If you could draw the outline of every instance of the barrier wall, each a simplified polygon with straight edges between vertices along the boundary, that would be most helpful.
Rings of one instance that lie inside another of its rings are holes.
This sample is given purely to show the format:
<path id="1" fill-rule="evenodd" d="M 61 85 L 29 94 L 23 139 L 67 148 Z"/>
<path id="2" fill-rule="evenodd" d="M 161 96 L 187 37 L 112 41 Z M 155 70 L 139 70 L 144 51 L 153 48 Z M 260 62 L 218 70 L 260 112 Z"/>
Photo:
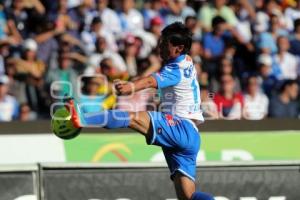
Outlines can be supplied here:
<path id="1" fill-rule="evenodd" d="M 31 196 L 30 200 L 36 199 L 41 200 L 130 200 L 175 200 L 176 198 L 172 183 L 169 179 L 169 174 L 167 168 L 161 165 L 144 165 L 140 164 L 130 165 L 102 165 L 80 164 L 40 164 L 38 170 L 33 170 L 27 174 L 20 173 L 19 171 L 12 171 L 0 172 L 0 174 L 9 177 L 10 181 L 4 181 L 0 175 L 0 200 L 16 200 L 15 196 L 20 195 L 18 200 L 28 200 L 25 195 Z M 232 163 L 224 165 L 213 163 L 202 165 L 198 167 L 197 188 L 210 193 L 214 194 L 216 200 L 296 200 L 300 199 L 300 193 L 299 189 L 300 181 L 300 162 L 288 162 L 256 163 L 250 164 Z M 38 174 L 39 180 L 34 177 L 36 172 Z M 39 192 L 34 189 L 38 184 Z M 37 195 L 34 199 L 32 194 Z"/>
<path id="2" fill-rule="evenodd" d="M 34 200 L 33 198 L 38 196 L 39 186 L 39 179 L 38 175 L 39 173 L 38 166 L 36 165 L 25 165 L 11 166 L 5 165 L 7 166 L 0 166 L 0 200 Z"/>

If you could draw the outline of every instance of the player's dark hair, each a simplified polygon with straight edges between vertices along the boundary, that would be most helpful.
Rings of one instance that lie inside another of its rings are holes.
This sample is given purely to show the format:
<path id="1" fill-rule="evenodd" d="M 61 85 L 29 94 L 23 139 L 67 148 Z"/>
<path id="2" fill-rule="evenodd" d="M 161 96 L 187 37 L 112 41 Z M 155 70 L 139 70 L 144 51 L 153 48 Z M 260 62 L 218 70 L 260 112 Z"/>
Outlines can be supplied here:
<path id="1" fill-rule="evenodd" d="M 212 21 L 212 27 L 215 27 L 220 24 L 225 23 L 226 23 L 226 21 L 223 17 L 219 16 L 217 16 L 213 18 Z"/>
<path id="2" fill-rule="evenodd" d="M 168 40 L 171 44 L 175 46 L 184 45 L 184 49 L 182 53 L 187 53 L 190 51 L 192 43 L 192 34 L 191 32 L 183 23 L 179 22 L 175 22 L 165 27 L 162 31 L 162 37 Z"/>

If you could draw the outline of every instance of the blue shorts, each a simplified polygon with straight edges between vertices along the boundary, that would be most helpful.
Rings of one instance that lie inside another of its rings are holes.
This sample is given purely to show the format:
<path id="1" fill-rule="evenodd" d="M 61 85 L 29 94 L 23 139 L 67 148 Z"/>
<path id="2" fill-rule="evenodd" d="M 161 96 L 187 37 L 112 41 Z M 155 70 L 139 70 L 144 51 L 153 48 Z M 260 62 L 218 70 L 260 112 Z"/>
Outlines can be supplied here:
<path id="1" fill-rule="evenodd" d="M 200 148 L 200 144 L 201 142 L 199 133 L 197 128 L 192 121 L 165 113 L 159 112 L 148 112 L 151 119 L 153 131 L 153 136 L 146 143 L 161 146 L 167 162 L 169 169 L 171 173 L 171 179 L 177 171 L 194 181 L 196 177 L 196 160 L 198 152 Z"/>

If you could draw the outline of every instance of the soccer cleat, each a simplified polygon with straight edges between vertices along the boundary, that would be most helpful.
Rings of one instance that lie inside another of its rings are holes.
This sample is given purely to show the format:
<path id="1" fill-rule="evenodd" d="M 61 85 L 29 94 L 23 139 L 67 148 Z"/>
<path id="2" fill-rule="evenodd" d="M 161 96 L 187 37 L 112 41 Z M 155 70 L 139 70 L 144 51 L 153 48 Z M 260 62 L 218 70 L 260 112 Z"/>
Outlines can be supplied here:
<path id="1" fill-rule="evenodd" d="M 80 113 L 78 109 L 78 105 L 75 102 L 73 98 L 68 98 L 63 101 L 67 104 L 65 104 L 65 108 L 70 112 L 71 116 L 71 120 L 75 128 L 82 128 L 82 126 L 80 118 Z"/>

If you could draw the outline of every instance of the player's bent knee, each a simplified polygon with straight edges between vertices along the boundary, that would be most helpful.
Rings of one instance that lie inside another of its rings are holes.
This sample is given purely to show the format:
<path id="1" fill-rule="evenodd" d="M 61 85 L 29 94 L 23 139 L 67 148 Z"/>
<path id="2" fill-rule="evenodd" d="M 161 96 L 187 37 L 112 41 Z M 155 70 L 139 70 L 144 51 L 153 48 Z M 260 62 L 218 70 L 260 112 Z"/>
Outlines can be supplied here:
<path id="1" fill-rule="evenodd" d="M 150 118 L 147 112 L 133 112 L 131 113 L 130 114 L 130 128 L 131 128 L 143 134 L 143 135 L 147 135 L 150 131 L 149 131 L 151 128 L 151 123 Z"/>
<path id="2" fill-rule="evenodd" d="M 193 193 L 193 194 L 190 200 L 215 200 L 213 196 L 209 194 L 201 192 L 197 192 Z"/>

